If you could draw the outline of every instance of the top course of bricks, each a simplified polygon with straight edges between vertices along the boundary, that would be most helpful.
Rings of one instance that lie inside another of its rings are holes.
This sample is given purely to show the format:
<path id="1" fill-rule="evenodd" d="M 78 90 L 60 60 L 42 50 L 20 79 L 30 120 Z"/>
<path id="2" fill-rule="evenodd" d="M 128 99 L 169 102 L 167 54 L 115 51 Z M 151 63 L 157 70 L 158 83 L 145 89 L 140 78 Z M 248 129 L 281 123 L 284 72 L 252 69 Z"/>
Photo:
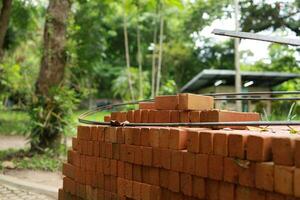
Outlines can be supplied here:
<path id="1" fill-rule="evenodd" d="M 105 116 L 105 121 L 108 122 L 112 120 L 116 120 L 120 122 L 126 121 L 136 123 L 176 123 L 183 122 L 181 123 L 196 122 L 224 122 L 247 121 L 259 121 L 260 117 L 258 113 L 248 112 L 238 112 L 214 109 L 214 98 L 209 96 L 198 95 L 192 94 L 183 93 L 183 94 L 163 96 L 157 96 L 154 102 L 139 102 L 139 110 L 132 110 L 125 112 L 112 112 L 110 116 Z M 243 129 L 246 127 L 234 127 L 239 129 Z M 221 127 L 214 127 L 217 128 L 223 128 Z"/>

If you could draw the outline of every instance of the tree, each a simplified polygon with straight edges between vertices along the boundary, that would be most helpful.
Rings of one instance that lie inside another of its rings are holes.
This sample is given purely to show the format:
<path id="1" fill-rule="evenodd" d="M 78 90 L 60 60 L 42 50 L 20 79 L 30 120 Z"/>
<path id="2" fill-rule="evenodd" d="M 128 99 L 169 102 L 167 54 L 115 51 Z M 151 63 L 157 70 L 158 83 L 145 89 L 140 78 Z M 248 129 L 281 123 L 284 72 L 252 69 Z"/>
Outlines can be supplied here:
<path id="1" fill-rule="evenodd" d="M 36 98 L 33 104 L 33 111 L 37 111 L 37 113 L 33 114 L 33 120 L 40 124 L 33 127 L 31 135 L 31 148 L 35 151 L 41 151 L 45 148 L 49 147 L 55 150 L 57 150 L 60 144 L 61 134 L 61 124 L 58 120 L 62 120 L 61 114 L 62 111 L 56 101 L 58 97 L 54 97 L 63 84 L 66 65 L 66 54 L 65 50 L 66 44 L 66 28 L 68 16 L 70 9 L 72 3 L 68 0 L 50 0 L 46 13 L 46 20 L 44 28 L 44 36 L 43 53 L 39 76 L 36 83 Z M 38 117 L 39 113 L 41 117 Z M 53 126 L 57 126 L 54 129 Z"/>
<path id="2" fill-rule="evenodd" d="M 8 28 L 9 23 L 10 13 L 12 5 L 12 0 L 2 0 L 2 6 L 0 16 L 0 61 L 3 57 L 3 55 L 4 51 L 3 48 L 5 36 Z"/>

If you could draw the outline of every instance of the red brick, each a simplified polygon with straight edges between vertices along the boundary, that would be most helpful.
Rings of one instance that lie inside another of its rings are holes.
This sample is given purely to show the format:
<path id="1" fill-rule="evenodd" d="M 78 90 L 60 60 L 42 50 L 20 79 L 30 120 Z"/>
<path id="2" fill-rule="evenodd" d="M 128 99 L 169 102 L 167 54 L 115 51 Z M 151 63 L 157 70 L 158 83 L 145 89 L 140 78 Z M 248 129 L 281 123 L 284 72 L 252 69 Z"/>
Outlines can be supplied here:
<path id="1" fill-rule="evenodd" d="M 242 163 L 239 167 L 239 184 L 243 186 L 252 187 L 256 186 L 255 185 L 255 163 L 250 163 L 249 165 L 245 166 L 244 167 Z"/>
<path id="2" fill-rule="evenodd" d="M 103 131 L 104 135 L 104 142 L 108 142 L 106 143 L 110 142 L 110 128 L 112 127 L 104 127 L 104 133 Z"/>
<path id="3" fill-rule="evenodd" d="M 208 177 L 208 155 L 206 154 L 196 154 L 195 161 L 196 162 L 195 169 L 195 173 L 197 176 L 204 177 Z"/>
<path id="4" fill-rule="evenodd" d="M 117 171 L 118 177 L 125 178 L 125 163 L 121 161 L 117 161 Z"/>
<path id="5" fill-rule="evenodd" d="M 133 144 L 133 140 L 134 128 L 130 127 L 125 127 L 124 129 L 123 127 L 125 139 L 125 144 L 133 145 L 131 144 Z"/>
<path id="6" fill-rule="evenodd" d="M 170 192 L 170 198 L 168 199 L 173 200 L 182 200 L 186 197 L 182 197 L 184 196 L 180 193 L 178 193 Z"/>
<path id="7" fill-rule="evenodd" d="M 126 161 L 127 159 L 127 145 L 125 144 L 121 144 L 120 147 L 120 160 L 122 161 Z"/>
<path id="8" fill-rule="evenodd" d="M 111 112 L 111 120 L 116 120 L 117 118 L 117 112 Z"/>
<path id="9" fill-rule="evenodd" d="M 159 128 L 152 127 L 154 128 L 150 128 L 149 132 L 149 136 L 150 142 L 151 147 L 159 147 Z"/>
<path id="10" fill-rule="evenodd" d="M 156 96 L 155 99 L 155 108 L 158 110 L 177 110 L 178 108 L 178 106 L 179 100 L 177 95 L 171 95 L 167 96 Z"/>
<path id="11" fill-rule="evenodd" d="M 81 155 L 80 158 L 80 167 L 82 170 L 86 170 L 86 156 L 85 155 Z"/>
<path id="12" fill-rule="evenodd" d="M 251 188 L 250 191 L 250 199 L 263 200 L 265 200 L 266 196 L 265 191 L 255 189 Z"/>
<path id="13" fill-rule="evenodd" d="M 97 175 L 98 181 L 98 185 L 97 183 L 98 187 L 98 188 L 103 189 L 104 189 L 104 183 L 105 185 L 104 181 L 105 183 L 104 178 L 104 174 L 100 173 L 98 173 Z"/>
<path id="14" fill-rule="evenodd" d="M 155 167 L 161 167 L 161 152 L 159 148 L 152 148 L 152 165 Z"/>
<path id="15" fill-rule="evenodd" d="M 141 183 L 134 181 L 132 185 L 133 191 L 133 195 L 132 193 L 133 199 L 141 199 Z"/>
<path id="16" fill-rule="evenodd" d="M 126 180 L 125 183 L 125 196 L 131 198 L 132 198 L 133 190 L 132 185 L 132 181 Z"/>
<path id="17" fill-rule="evenodd" d="M 151 166 L 152 164 L 152 147 L 143 147 L 141 148 L 142 154 L 142 164 L 147 166 Z"/>
<path id="18" fill-rule="evenodd" d="M 199 199 L 205 199 L 205 180 L 202 178 L 198 178 L 200 177 L 193 176 L 193 196 Z"/>
<path id="19" fill-rule="evenodd" d="M 120 122 L 122 122 L 126 121 L 127 112 L 126 114 L 126 112 L 117 112 L 116 120 Z"/>
<path id="20" fill-rule="evenodd" d="M 139 128 L 133 128 L 132 131 L 132 138 L 133 136 L 132 140 L 132 144 L 135 145 L 140 145 L 141 143 L 141 129 Z"/>
<path id="21" fill-rule="evenodd" d="M 106 157 L 105 151 L 106 149 L 105 143 L 104 142 L 100 142 L 99 156 L 102 157 Z"/>
<path id="22" fill-rule="evenodd" d="M 170 129 L 170 133 L 169 148 L 172 149 L 180 150 L 182 149 L 186 149 L 187 145 L 187 131 L 185 130 L 180 129 L 176 128 L 172 128 Z"/>
<path id="23" fill-rule="evenodd" d="M 100 153 L 100 145 L 99 141 L 94 141 L 93 144 L 93 154 L 95 157 L 99 157 Z"/>
<path id="24" fill-rule="evenodd" d="M 141 146 L 146 146 L 150 147 L 151 145 L 150 141 L 149 128 L 141 128 Z"/>
<path id="25" fill-rule="evenodd" d="M 156 110 L 149 110 L 148 115 L 148 123 L 155 123 L 155 113 L 158 111 Z"/>
<path id="26" fill-rule="evenodd" d="M 104 163 L 103 158 L 97 158 L 96 163 L 96 172 L 99 173 L 103 173 L 103 167 Z"/>
<path id="27" fill-rule="evenodd" d="M 254 113 L 248 112 L 247 113 L 241 112 L 218 110 L 209 110 L 201 112 L 200 117 L 202 122 L 226 122 L 245 121 L 259 121 L 260 119 L 260 117 L 258 113 Z M 245 126 L 234 126 L 230 127 L 229 125 L 230 128 L 235 129 L 245 129 Z M 223 128 L 224 126 L 223 127 L 219 126 L 214 127 L 217 128 Z"/>
<path id="28" fill-rule="evenodd" d="M 103 161 L 103 173 L 106 175 L 110 175 L 110 171 L 111 173 L 110 168 L 110 159 L 108 159 L 104 158 Z"/>
<path id="29" fill-rule="evenodd" d="M 125 128 L 118 128 L 117 131 L 117 143 L 122 144 L 126 143 L 125 142 Z"/>
<path id="30" fill-rule="evenodd" d="M 132 179 L 139 182 L 142 182 L 142 166 L 138 165 L 133 165 L 132 173 L 133 173 L 132 177 L 133 177 Z"/>
<path id="31" fill-rule="evenodd" d="M 166 188 L 168 188 L 169 182 L 169 171 L 164 169 L 160 169 L 160 179 L 159 177 L 160 182 L 160 186 Z"/>
<path id="32" fill-rule="evenodd" d="M 199 136 L 199 132 L 194 130 L 193 132 L 192 130 L 187 132 L 187 149 L 189 152 L 198 153 L 199 153 L 199 141 L 200 143 Z"/>
<path id="33" fill-rule="evenodd" d="M 212 109 L 214 104 L 214 100 L 213 97 L 207 96 L 199 95 L 184 93 L 183 94 L 179 94 L 179 104 L 178 108 L 181 110 L 208 110 Z"/>
<path id="34" fill-rule="evenodd" d="M 192 181 L 192 176 L 189 174 L 181 173 L 180 176 L 180 187 L 181 191 L 184 195 L 191 196 L 192 196 L 193 192 L 192 189 L 193 188 Z"/>
<path id="35" fill-rule="evenodd" d="M 159 168 L 150 167 L 148 168 L 149 180 L 149 184 L 154 185 L 155 185 L 159 186 L 160 182 L 160 173 Z"/>
<path id="36" fill-rule="evenodd" d="M 222 200 L 234 200 L 235 198 L 235 185 L 230 183 L 224 182 L 220 182 L 219 195 L 219 199 Z"/>
<path id="37" fill-rule="evenodd" d="M 294 196 L 296 197 L 300 197 L 300 170 L 299 168 L 295 168 L 294 173 Z"/>
<path id="38" fill-rule="evenodd" d="M 112 143 L 105 143 L 105 156 L 106 158 L 110 158 L 111 160 L 112 156 Z"/>
<path id="39" fill-rule="evenodd" d="M 73 150 L 78 150 L 78 139 L 74 137 L 72 137 L 72 144 Z"/>
<path id="40" fill-rule="evenodd" d="M 162 148 L 168 148 L 169 146 L 169 145 L 170 129 L 168 128 L 161 128 L 159 131 L 159 147 Z"/>
<path id="41" fill-rule="evenodd" d="M 166 148 L 162 148 L 161 150 L 160 148 L 160 163 L 162 167 L 166 169 L 170 169 L 171 165 L 171 150 Z"/>
<path id="42" fill-rule="evenodd" d="M 189 111 L 181 111 L 179 112 L 180 122 L 183 123 L 189 123 L 189 117 L 190 119 L 189 115 Z"/>
<path id="43" fill-rule="evenodd" d="M 195 173 L 195 168 L 196 160 L 195 156 L 196 157 L 194 153 L 187 152 L 183 152 L 183 171 L 186 173 L 194 175 Z"/>
<path id="44" fill-rule="evenodd" d="M 90 185 L 91 187 L 92 183 L 92 176 L 93 176 L 92 172 L 88 171 L 86 171 L 85 174 L 85 183 L 86 185 Z"/>
<path id="45" fill-rule="evenodd" d="M 110 169 L 111 167 L 110 174 L 113 176 L 117 176 L 118 175 L 118 171 L 117 160 L 110 160 Z"/>
<path id="46" fill-rule="evenodd" d="M 169 175 L 168 179 L 169 177 L 168 189 L 174 192 L 179 192 L 180 190 L 180 174 L 177 172 L 173 171 L 169 171 Z"/>
<path id="47" fill-rule="evenodd" d="M 228 156 L 228 133 L 224 132 L 215 132 L 213 138 L 213 154 L 223 156 Z"/>
<path id="48" fill-rule="evenodd" d="M 255 178 L 255 182 L 256 188 L 272 192 L 274 189 L 274 164 L 271 162 L 263 162 L 261 163 L 256 163 Z"/>
<path id="49" fill-rule="evenodd" d="M 136 123 L 140 123 L 141 121 L 141 110 L 135 110 L 134 113 L 134 122 Z"/>
<path id="50" fill-rule="evenodd" d="M 115 127 L 110 127 L 109 132 L 109 139 L 110 137 L 109 141 L 112 143 L 117 143 L 117 129 L 119 128 Z"/>
<path id="51" fill-rule="evenodd" d="M 171 169 L 175 171 L 182 172 L 183 172 L 183 155 L 184 153 L 180 150 L 172 150 L 171 153 Z"/>
<path id="52" fill-rule="evenodd" d="M 126 145 L 126 154 L 125 161 L 132 163 L 134 163 L 134 156 L 135 150 L 135 146 L 131 145 Z"/>
<path id="53" fill-rule="evenodd" d="M 141 122 L 144 123 L 148 123 L 149 119 L 149 111 L 147 110 L 141 110 Z"/>
<path id="54" fill-rule="evenodd" d="M 112 145 L 112 158 L 116 160 L 119 160 L 120 158 L 120 144 L 114 143 Z"/>
<path id="55" fill-rule="evenodd" d="M 153 102 L 139 102 L 139 109 L 154 110 L 155 108 L 155 103 Z"/>
<path id="56" fill-rule="evenodd" d="M 224 181 L 237 184 L 239 180 L 239 167 L 236 163 L 236 162 L 233 158 L 229 158 L 225 157 L 224 160 Z"/>
<path id="57" fill-rule="evenodd" d="M 92 156 L 94 152 L 93 147 L 93 141 L 88 141 L 87 144 L 88 145 L 87 148 L 87 155 Z"/>
<path id="58" fill-rule="evenodd" d="M 117 191 L 117 178 L 118 177 L 114 176 L 109 177 L 111 178 L 110 183 L 111 181 L 111 191 L 112 193 L 116 193 Z"/>
<path id="59" fill-rule="evenodd" d="M 179 115 L 180 111 L 176 110 L 171 110 L 170 113 L 170 122 L 173 123 L 179 123 L 180 121 L 180 113 Z"/>
<path id="60" fill-rule="evenodd" d="M 63 175 L 64 175 L 74 180 L 75 178 L 75 173 L 76 169 L 75 166 L 72 165 L 67 163 L 63 163 L 63 167 L 62 171 Z"/>
<path id="61" fill-rule="evenodd" d="M 206 185 L 206 196 L 208 200 L 218 200 L 219 198 L 219 191 L 218 193 L 220 186 L 219 182 L 214 180 L 208 179 L 207 178 Z"/>
<path id="62" fill-rule="evenodd" d="M 249 135 L 247 139 L 247 160 L 258 161 L 262 162 L 263 161 L 270 161 L 272 158 L 272 154 L 271 147 L 272 141 L 271 137 L 266 134 L 258 133 L 257 134 Z"/>
<path id="63" fill-rule="evenodd" d="M 169 123 L 170 121 L 170 111 L 168 110 L 159 110 L 155 112 L 155 123 Z"/>
<path id="64" fill-rule="evenodd" d="M 298 138 L 296 139 L 295 140 L 295 151 L 294 149 L 295 153 L 294 157 L 295 161 L 295 166 L 298 168 L 300 168 L 300 139 Z"/>
<path id="65" fill-rule="evenodd" d="M 130 110 L 128 111 L 127 112 L 127 117 L 126 115 L 127 121 L 132 122 L 134 122 L 134 110 Z"/>
<path id="66" fill-rule="evenodd" d="M 285 165 L 290 166 L 294 165 L 294 151 L 295 141 L 288 136 L 281 136 L 283 137 L 277 136 L 279 137 L 273 137 L 272 142 L 272 146 L 273 160 L 275 164 L 281 165 Z"/>
<path id="67" fill-rule="evenodd" d="M 275 165 L 274 170 L 274 191 L 283 194 L 288 195 L 292 195 L 294 194 L 293 185 L 294 172 L 294 168 L 292 167 L 283 166 Z"/>
<path id="68" fill-rule="evenodd" d="M 117 189 L 118 187 L 117 192 L 119 196 L 125 196 L 125 192 L 126 194 L 125 189 L 125 184 L 126 180 L 122 178 L 117 178 Z"/>
<path id="69" fill-rule="evenodd" d="M 273 193 L 269 192 L 267 192 L 266 195 L 266 200 L 286 200 L 286 196 L 279 194 L 275 193 L 271 192 Z"/>
<path id="70" fill-rule="evenodd" d="M 75 181 L 74 181 L 71 179 L 67 177 L 64 177 L 63 180 L 63 187 L 65 190 L 66 191 L 74 195 L 76 194 L 76 186 Z"/>
<path id="71" fill-rule="evenodd" d="M 125 173 L 124 177 L 126 178 L 124 179 L 132 180 L 133 176 L 133 168 L 132 164 L 128 163 L 125 162 L 124 168 L 125 172 L 123 173 Z"/>
<path id="72" fill-rule="evenodd" d="M 151 189 L 151 185 L 142 183 L 141 186 L 141 199 L 144 200 L 151 200 L 150 197 Z"/>
<path id="73" fill-rule="evenodd" d="M 229 155 L 230 157 L 234 157 L 242 159 L 246 158 L 245 157 L 245 152 L 247 137 L 246 133 L 233 133 L 228 135 L 228 147 Z"/>
<path id="74" fill-rule="evenodd" d="M 161 199 L 161 195 L 160 197 L 161 194 L 161 191 L 159 187 L 157 186 L 153 186 L 153 184 L 150 188 L 150 200 L 159 200 Z"/>
<path id="75" fill-rule="evenodd" d="M 213 132 L 209 131 L 200 131 L 200 153 L 209 154 L 211 154 L 213 151 Z"/>
<path id="76" fill-rule="evenodd" d="M 252 200 L 251 197 L 251 192 L 250 188 L 245 187 L 241 186 L 237 186 L 236 191 L 236 200 Z"/>
<path id="77" fill-rule="evenodd" d="M 215 155 L 209 155 L 208 158 L 208 176 L 210 179 L 217 180 L 223 180 L 223 156 Z"/>
<path id="78" fill-rule="evenodd" d="M 150 182 L 150 176 L 149 171 L 151 167 L 143 166 L 142 167 L 142 182 L 145 183 L 149 184 Z"/>
<path id="79" fill-rule="evenodd" d="M 104 190 L 109 191 L 111 191 L 111 179 L 109 175 L 104 175 Z"/>
<path id="80" fill-rule="evenodd" d="M 88 141 L 86 140 L 82 140 L 80 141 L 82 146 L 81 149 L 82 147 L 82 152 L 80 152 L 84 155 L 88 155 Z"/>
<path id="81" fill-rule="evenodd" d="M 189 116 L 190 120 L 188 121 L 193 122 L 200 122 L 201 121 L 200 118 L 200 113 L 202 112 L 198 111 L 191 111 Z"/>
<path id="82" fill-rule="evenodd" d="M 96 169 L 97 161 L 95 157 L 90 156 L 86 156 L 86 171 L 92 171 L 92 172 L 96 171 Z"/>
<path id="83" fill-rule="evenodd" d="M 105 138 L 103 137 L 105 136 L 104 133 L 105 127 L 103 126 L 98 126 L 98 133 L 99 131 L 98 141 L 102 141 L 103 142 Z"/>
<path id="84" fill-rule="evenodd" d="M 77 128 L 77 135 L 78 139 L 89 140 L 91 139 L 91 126 L 85 126 L 79 125 Z"/>

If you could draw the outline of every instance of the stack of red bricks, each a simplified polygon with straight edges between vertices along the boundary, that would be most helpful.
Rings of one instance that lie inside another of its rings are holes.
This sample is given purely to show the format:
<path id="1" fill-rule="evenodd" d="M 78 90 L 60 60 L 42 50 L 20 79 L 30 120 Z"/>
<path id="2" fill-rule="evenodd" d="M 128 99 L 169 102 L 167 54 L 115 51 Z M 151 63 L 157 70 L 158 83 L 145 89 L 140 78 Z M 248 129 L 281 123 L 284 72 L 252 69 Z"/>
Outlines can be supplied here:
<path id="1" fill-rule="evenodd" d="M 130 127 L 92 126 L 84 125 L 78 127 L 77 138 L 73 138 L 72 150 L 68 151 L 68 162 L 63 165 L 63 188 L 59 192 L 59 200 L 77 199 L 106 200 L 124 199 L 145 200 L 179 200 L 183 199 L 236 200 L 288 200 L 300 198 L 300 141 L 297 136 L 283 130 L 266 132 L 245 130 L 242 126 L 240 130 L 224 129 L 197 128 L 177 127 Z M 254 121 L 260 119 L 256 113 L 243 113 L 213 110 L 213 98 L 188 94 L 156 97 L 155 102 L 142 103 L 139 110 L 133 111 L 112 113 L 106 120 L 113 120 L 135 122 L 184 122 L 219 121 Z"/>

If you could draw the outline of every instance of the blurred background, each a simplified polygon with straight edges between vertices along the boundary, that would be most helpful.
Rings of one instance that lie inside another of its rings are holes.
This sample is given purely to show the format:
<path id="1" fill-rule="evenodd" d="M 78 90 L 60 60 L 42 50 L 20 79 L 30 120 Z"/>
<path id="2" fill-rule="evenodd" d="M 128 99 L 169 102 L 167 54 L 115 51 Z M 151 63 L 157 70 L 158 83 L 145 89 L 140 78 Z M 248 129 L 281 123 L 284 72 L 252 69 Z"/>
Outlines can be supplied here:
<path id="1" fill-rule="evenodd" d="M 0 132 L 0 158 L 3 169 L 36 169 L 57 172 L 66 154 L 66 147 L 70 142 L 70 138 L 76 134 L 77 117 L 81 113 L 94 107 L 118 102 L 153 98 L 157 95 L 175 94 L 179 92 L 210 93 L 235 91 L 235 62 L 234 39 L 210 34 L 214 28 L 232 30 L 238 30 L 282 37 L 300 38 L 300 0 L 240 0 L 235 8 L 234 1 L 224 0 L 94 0 L 49 0 L 1 0 L 0 5 Z M 250 40 L 241 40 L 239 44 L 239 62 L 241 73 L 241 81 L 240 88 L 242 92 L 283 90 L 300 90 L 300 48 Z M 292 107 L 294 113 L 300 113 L 300 108 L 292 102 L 282 101 L 244 101 L 241 110 L 260 112 L 267 120 L 286 120 Z M 235 102 L 223 100 L 215 106 L 221 109 L 239 110 L 235 107 Z M 101 120 L 109 112 L 100 112 L 90 118 L 96 120 Z M 240 11 L 235 21 L 235 9 Z M 300 119 L 295 114 L 294 119 Z"/>

